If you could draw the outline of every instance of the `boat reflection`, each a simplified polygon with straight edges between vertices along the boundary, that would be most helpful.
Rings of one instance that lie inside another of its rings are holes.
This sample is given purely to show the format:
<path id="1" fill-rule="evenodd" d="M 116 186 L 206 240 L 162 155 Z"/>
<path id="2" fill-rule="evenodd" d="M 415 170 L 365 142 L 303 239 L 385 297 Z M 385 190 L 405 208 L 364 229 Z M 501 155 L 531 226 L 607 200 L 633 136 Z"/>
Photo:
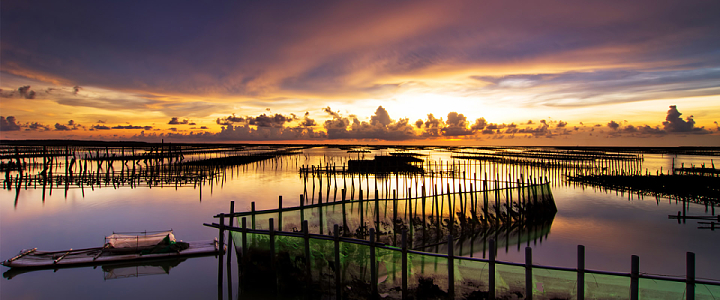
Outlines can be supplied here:
<path id="1" fill-rule="evenodd" d="M 128 278 L 165 274 L 169 274 L 170 270 L 176 267 L 181 263 L 187 260 L 187 256 L 183 258 L 171 258 L 145 261 L 133 263 L 122 263 L 104 264 L 73 266 L 59 266 L 53 269 L 41 268 L 12 268 L 3 273 L 3 277 L 9 280 L 21 274 L 44 270 L 52 270 L 55 272 L 62 269 L 79 268 L 94 268 L 101 267 L 105 281 L 106 280 Z"/>

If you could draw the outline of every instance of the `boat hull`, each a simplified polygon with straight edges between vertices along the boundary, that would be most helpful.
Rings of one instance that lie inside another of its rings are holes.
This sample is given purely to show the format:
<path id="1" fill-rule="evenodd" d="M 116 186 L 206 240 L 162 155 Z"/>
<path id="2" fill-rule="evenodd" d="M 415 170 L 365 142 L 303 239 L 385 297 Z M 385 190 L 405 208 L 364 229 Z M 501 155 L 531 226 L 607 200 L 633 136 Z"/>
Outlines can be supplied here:
<path id="1" fill-rule="evenodd" d="M 76 250 L 56 251 L 49 252 L 45 251 L 36 251 L 22 256 L 11 261 L 9 260 L 2 262 L 3 265 L 13 268 L 57 268 L 69 266 L 84 265 L 97 265 L 109 263 L 141 261 L 176 257 L 199 256 L 219 253 L 219 249 L 217 240 L 213 241 L 201 241 L 189 242 L 189 248 L 178 252 L 167 253 L 147 254 L 134 253 L 130 254 L 114 254 L 107 251 L 101 252 L 102 247 Z"/>

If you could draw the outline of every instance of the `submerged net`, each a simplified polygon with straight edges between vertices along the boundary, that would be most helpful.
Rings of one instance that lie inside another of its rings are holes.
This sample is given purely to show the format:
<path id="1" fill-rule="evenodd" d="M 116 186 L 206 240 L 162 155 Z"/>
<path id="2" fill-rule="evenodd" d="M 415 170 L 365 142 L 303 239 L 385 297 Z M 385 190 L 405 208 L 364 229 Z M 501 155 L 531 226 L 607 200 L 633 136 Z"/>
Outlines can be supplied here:
<path id="1" fill-rule="evenodd" d="M 302 207 L 235 214 L 239 225 L 245 220 L 247 230 L 243 233 L 236 227 L 230 231 L 238 254 L 244 290 L 256 290 L 260 294 L 273 290 L 283 298 L 292 299 L 307 298 L 307 293 L 313 294 L 311 299 L 342 292 L 344 299 L 366 299 L 372 297 L 373 289 L 384 299 L 402 299 L 403 271 L 407 273 L 407 294 L 410 299 L 447 299 L 487 299 L 491 290 L 490 283 L 489 240 L 493 239 L 497 248 L 507 248 L 547 238 L 556 208 L 548 184 L 531 186 L 515 186 L 486 191 L 473 191 L 406 199 L 369 199 L 333 202 Z M 531 292 L 534 299 L 562 299 L 577 298 L 578 279 L 576 270 L 532 266 Z M 587 299 L 628 298 L 630 291 L 630 274 L 609 275 L 586 271 L 584 278 L 584 294 Z M 520 264 L 496 262 L 494 296 L 505 299 L 526 298 L 526 267 Z M 672 281 L 640 279 L 639 290 L 640 297 L 683 299 L 686 284 Z M 719 295 L 718 286 L 710 284 L 696 284 L 696 299 L 713 299 Z M 400 247 L 403 230 L 407 232 L 407 254 Z M 370 244 L 369 229 L 376 231 L 376 244 Z M 449 254 L 448 236 L 453 236 L 452 258 Z M 340 238 L 336 241 L 332 236 L 337 223 Z M 308 222 L 307 233 L 303 228 L 303 222 Z M 269 219 L 273 219 L 271 236 Z M 402 265 L 406 256 L 406 270 Z"/>
<path id="2" fill-rule="evenodd" d="M 403 253 L 401 248 L 377 244 L 373 247 L 366 241 L 340 239 L 336 248 L 334 240 L 312 234 L 306 239 L 302 236 L 286 236 L 247 232 L 244 252 L 238 253 L 242 277 L 241 284 L 244 291 L 263 293 L 274 292 L 284 299 L 303 299 L 310 293 L 315 298 L 342 293 L 342 299 L 372 299 L 374 279 L 378 295 L 384 299 L 402 299 Z M 490 262 L 485 260 L 408 250 L 406 271 L 408 299 L 488 299 L 489 291 Z M 531 294 L 534 299 L 577 299 L 578 287 L 578 275 L 575 270 L 551 268 L 533 265 L 532 270 Z M 629 274 L 601 274 L 594 271 L 586 270 L 583 283 L 585 299 L 626 299 L 630 297 L 631 281 Z M 502 299 L 522 299 L 527 297 L 526 282 L 526 266 L 518 263 L 495 262 L 495 297 Z M 650 299 L 685 299 L 687 284 L 673 279 L 664 280 L 660 279 L 639 278 L 639 297 Z M 720 285 L 697 283 L 695 289 L 696 299 L 716 299 L 720 292 Z M 242 233 L 233 232 L 232 236 L 236 245 L 242 245 Z M 339 251 L 339 263 L 335 258 L 335 251 Z"/>
<path id="3" fill-rule="evenodd" d="M 451 234 L 464 241 L 458 249 L 458 255 L 471 255 L 484 245 L 484 237 L 492 237 L 500 243 L 508 245 L 517 244 L 548 234 L 557 209 L 548 184 L 523 185 L 504 182 L 484 183 L 488 189 L 474 191 L 472 187 L 464 191 L 401 199 L 362 199 L 323 203 L 299 207 L 239 213 L 235 213 L 239 225 L 244 217 L 247 228 L 258 229 L 268 229 L 269 220 L 274 219 L 274 231 L 299 232 L 302 222 L 307 220 L 310 234 L 330 235 L 335 224 L 339 225 L 342 230 L 341 236 L 368 240 L 369 229 L 374 229 L 378 237 L 377 241 L 388 245 L 399 246 L 401 230 L 408 230 L 410 248 L 430 252 L 436 245 L 447 243 L 446 237 Z"/>

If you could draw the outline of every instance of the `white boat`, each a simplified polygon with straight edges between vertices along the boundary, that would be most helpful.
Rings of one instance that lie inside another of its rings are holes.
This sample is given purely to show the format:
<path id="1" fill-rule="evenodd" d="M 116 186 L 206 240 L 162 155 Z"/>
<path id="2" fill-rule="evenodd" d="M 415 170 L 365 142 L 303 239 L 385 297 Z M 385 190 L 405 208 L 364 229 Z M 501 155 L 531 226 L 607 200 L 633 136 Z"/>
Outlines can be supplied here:
<path id="1" fill-rule="evenodd" d="M 137 261 L 177 257 L 198 256 L 219 253 L 220 249 L 217 240 L 188 242 L 176 241 L 171 229 L 170 231 L 132 233 L 134 234 L 115 233 L 105 238 L 106 244 L 102 247 L 56 251 L 40 251 L 36 248 L 23 250 L 16 256 L 2 262 L 2 265 L 14 268 L 56 268 L 68 266 L 87 265 L 98 265 L 108 263 Z"/>

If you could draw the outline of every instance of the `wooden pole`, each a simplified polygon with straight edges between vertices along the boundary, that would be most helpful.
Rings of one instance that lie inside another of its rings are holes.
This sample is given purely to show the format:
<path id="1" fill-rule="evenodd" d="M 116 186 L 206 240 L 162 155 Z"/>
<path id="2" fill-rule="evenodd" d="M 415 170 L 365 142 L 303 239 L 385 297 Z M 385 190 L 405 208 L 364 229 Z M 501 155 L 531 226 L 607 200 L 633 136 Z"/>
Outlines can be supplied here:
<path id="1" fill-rule="evenodd" d="M 228 271 L 231 266 L 232 256 L 231 256 L 233 245 L 233 240 L 231 236 L 232 232 L 228 230 L 228 251 L 227 249 L 228 258 L 227 262 L 228 266 Z M 234 223 L 234 201 L 231 201 L 230 206 L 230 208 L 229 227 L 233 227 Z"/>
<path id="2" fill-rule="evenodd" d="M 454 216 L 455 218 L 454 211 L 454 206 L 455 194 L 451 195 L 450 184 L 448 181 L 447 183 L 448 205 L 449 218 L 448 216 L 449 223 L 448 225 L 449 229 L 449 234 L 453 235 L 454 225 Z"/>
<path id="3" fill-rule="evenodd" d="M 496 247 L 494 239 L 490 239 L 489 242 L 489 281 L 488 279 L 489 285 L 489 299 L 495 299 L 495 262 Z"/>
<path id="4" fill-rule="evenodd" d="M 397 224 L 396 223 L 397 217 L 397 213 L 398 203 L 397 194 L 395 189 L 393 189 L 393 224 Z M 395 232 L 395 229 L 392 230 Z M 395 225 L 393 226 L 396 227 Z"/>
<path id="5" fill-rule="evenodd" d="M 255 219 L 255 202 L 251 202 L 251 228 L 254 229 L 256 228 Z"/>
<path id="6" fill-rule="evenodd" d="M 487 193 L 488 193 L 487 177 L 487 173 L 485 173 L 485 178 L 483 181 L 483 201 L 484 199 L 483 206 L 484 204 L 483 209 L 485 218 L 484 219 L 484 223 L 487 223 L 489 212 L 489 201 Z"/>
<path id="7" fill-rule="evenodd" d="M 303 219 L 302 224 L 302 229 L 304 237 L 304 247 L 305 261 L 306 283 L 307 284 L 306 288 L 309 288 L 312 280 L 311 267 L 312 262 L 311 261 L 310 243 L 309 241 L 310 239 L 309 234 L 308 221 Z"/>
<path id="8" fill-rule="evenodd" d="M 380 225 L 380 220 L 379 201 L 379 192 L 377 188 L 375 190 L 375 207 L 374 211 L 375 215 L 375 226 L 376 230 L 379 229 Z"/>
<path id="9" fill-rule="evenodd" d="M 639 257 L 636 255 L 632 255 L 631 258 L 631 282 L 630 299 L 633 300 L 638 300 L 639 298 Z"/>
<path id="10" fill-rule="evenodd" d="M 376 299 L 378 296 L 378 289 L 377 266 L 375 246 L 375 229 L 370 227 L 369 231 L 370 245 L 369 243 L 370 249 L 370 268 L 371 294 L 371 298 Z"/>
<path id="11" fill-rule="evenodd" d="M 423 225 L 423 238 L 427 237 L 426 236 L 425 230 L 426 226 L 426 215 L 425 211 L 426 207 L 426 192 L 424 183 L 423 181 L 422 190 L 422 203 L 421 201 L 422 207 L 422 215 L 423 221 L 422 219 Z"/>
<path id="12" fill-rule="evenodd" d="M 242 238 L 242 243 L 241 247 L 242 253 L 242 258 L 244 262 L 247 260 L 248 253 L 247 238 L 247 221 L 245 216 L 241 220 L 242 235 L 241 240 Z"/>
<path id="13" fill-rule="evenodd" d="M 436 225 L 437 231 L 439 236 L 441 220 L 441 211 L 440 202 L 442 198 L 442 194 L 440 198 L 438 198 L 437 193 L 438 189 L 436 183 L 434 186 L 435 191 L 434 194 L 435 209 L 436 217 Z"/>
<path id="14" fill-rule="evenodd" d="M 577 262 L 578 266 L 577 273 L 577 300 L 584 300 L 584 295 L 585 263 L 585 247 L 582 245 L 578 245 L 577 253 L 578 257 L 577 256 L 578 261 Z"/>
<path id="15" fill-rule="evenodd" d="M 447 261 L 448 267 L 448 287 L 449 299 L 455 299 L 455 291 L 454 286 L 455 288 L 454 271 L 454 264 L 453 241 L 453 236 L 448 234 L 448 252 L 447 256 L 448 262 Z"/>
<path id="16" fill-rule="evenodd" d="M 402 286 L 401 284 L 402 292 L 402 299 L 404 300 L 408 299 L 408 277 L 407 246 L 407 230 L 403 228 L 401 238 L 401 245 L 402 253 L 401 251 L 402 271 Z"/>
<path id="17" fill-rule="evenodd" d="M 317 208 L 318 224 L 319 230 L 319 234 L 324 234 L 323 230 L 324 230 L 323 211 L 323 207 L 322 205 L 318 205 Z M 319 202 L 318 204 L 320 204 Z"/>
<path id="18" fill-rule="evenodd" d="M 346 198 L 346 190 L 344 187 L 342 190 L 342 207 L 343 225 L 343 231 L 346 230 L 347 226 L 347 218 L 345 198 Z"/>
<path id="19" fill-rule="evenodd" d="M 219 245 L 220 251 L 218 263 L 218 284 L 221 288 L 222 285 L 223 273 L 223 262 L 224 250 L 223 252 L 225 246 L 224 242 L 225 218 L 225 214 L 221 212 L 220 216 L 219 231 Z"/>
<path id="20" fill-rule="evenodd" d="M 692 252 L 687 252 L 686 255 L 686 300 L 695 300 L 695 254 Z"/>
<path id="21" fill-rule="evenodd" d="M 407 212 L 408 219 L 409 235 L 410 233 L 409 247 L 412 247 L 412 242 L 414 234 L 414 222 L 415 222 L 414 218 L 415 212 L 413 208 L 413 204 L 414 204 L 411 198 L 412 193 L 411 192 L 411 188 L 408 188 L 407 191 L 406 197 L 405 197 L 407 205 L 408 213 Z M 408 185 L 406 182 L 406 186 Z"/>
<path id="22" fill-rule="evenodd" d="M 282 195 L 280 195 L 279 198 L 278 217 L 278 231 L 282 231 L 282 210 L 283 206 L 282 199 Z"/>
<path id="23" fill-rule="evenodd" d="M 530 247 L 526 247 L 525 250 L 525 275 L 526 295 L 525 299 L 530 300 L 532 300 L 533 293 L 532 280 L 532 248 Z"/>
<path id="24" fill-rule="evenodd" d="M 301 222 L 305 221 L 304 216 L 304 195 L 301 194 L 299 199 L 300 205 L 300 210 Z"/>
<path id="25" fill-rule="evenodd" d="M 360 222 L 360 228 L 363 228 L 365 224 L 364 221 L 364 213 L 363 196 L 363 192 L 361 189 L 359 192 L 359 202 Z M 364 234 L 361 230 L 361 235 L 365 235 Z"/>
<path id="26" fill-rule="evenodd" d="M 334 227 L 334 263 L 335 267 L 334 269 L 335 273 L 336 299 L 342 299 L 342 286 L 341 273 L 342 275 L 340 260 L 340 241 L 339 236 L 340 236 L 338 224 L 335 224 Z M 344 188 L 343 191 L 344 193 Z"/>

